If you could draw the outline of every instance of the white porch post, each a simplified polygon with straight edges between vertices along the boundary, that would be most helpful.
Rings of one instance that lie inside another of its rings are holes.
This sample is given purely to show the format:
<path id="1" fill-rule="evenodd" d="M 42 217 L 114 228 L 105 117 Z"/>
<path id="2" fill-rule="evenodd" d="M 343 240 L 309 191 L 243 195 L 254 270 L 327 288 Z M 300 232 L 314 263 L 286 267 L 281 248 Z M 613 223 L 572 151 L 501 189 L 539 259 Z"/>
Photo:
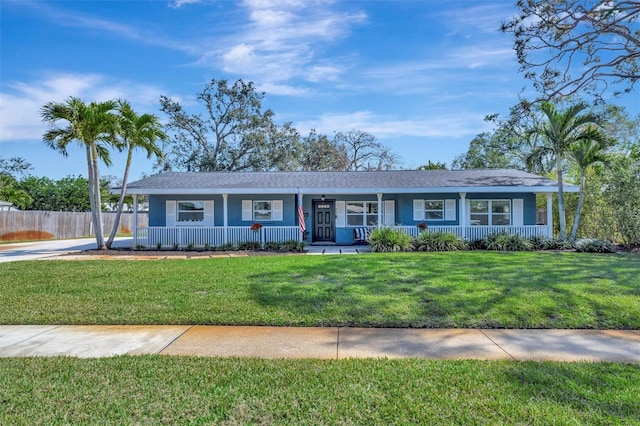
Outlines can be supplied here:
<path id="1" fill-rule="evenodd" d="M 467 215 L 466 210 L 466 197 L 467 193 L 465 192 L 461 192 L 459 193 L 460 199 L 460 212 L 459 225 L 461 228 L 461 232 L 462 230 L 461 237 L 466 238 Z"/>
<path id="2" fill-rule="evenodd" d="M 547 229 L 548 237 L 551 238 L 553 237 L 553 217 L 552 204 L 553 206 L 552 199 L 552 193 L 546 193 L 547 209 Z"/>
<path id="3" fill-rule="evenodd" d="M 381 193 L 377 193 L 378 205 L 378 211 L 377 228 L 381 228 L 382 222 L 382 208 L 383 210 L 382 198 L 383 194 Z"/>
<path id="4" fill-rule="evenodd" d="M 137 247 L 138 243 L 138 209 L 137 194 L 133 194 L 132 197 L 133 201 L 133 248 Z"/>
<path id="5" fill-rule="evenodd" d="M 227 192 L 222 194 L 223 200 L 223 237 L 224 239 L 223 244 L 227 244 L 228 240 L 228 196 Z"/>

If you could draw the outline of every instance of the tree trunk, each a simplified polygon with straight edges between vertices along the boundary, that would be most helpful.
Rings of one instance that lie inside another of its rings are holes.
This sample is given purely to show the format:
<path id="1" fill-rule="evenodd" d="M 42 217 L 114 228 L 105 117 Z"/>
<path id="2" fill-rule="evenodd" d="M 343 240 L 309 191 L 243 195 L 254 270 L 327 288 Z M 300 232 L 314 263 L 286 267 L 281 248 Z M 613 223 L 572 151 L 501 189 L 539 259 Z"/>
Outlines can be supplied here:
<path id="1" fill-rule="evenodd" d="M 563 187 L 563 174 L 561 168 L 561 163 L 560 158 L 557 163 L 558 168 L 557 172 L 558 180 L 558 200 L 559 214 L 560 236 L 563 239 L 567 239 L 566 227 L 565 210 L 564 196 Z"/>
<path id="2" fill-rule="evenodd" d="M 570 240 L 573 241 L 576 239 L 577 232 L 581 215 L 581 211 L 583 204 L 585 189 L 585 173 L 583 172 L 581 176 L 580 189 L 579 199 L 572 229 L 570 237 Z"/>
<path id="3" fill-rule="evenodd" d="M 121 191 L 117 207 L 116 215 L 112 229 L 109 237 L 106 243 L 107 249 L 111 249 L 112 244 L 118 229 L 125 197 L 129 171 L 132 158 L 133 147 L 129 146 L 128 154 L 126 162 Z"/>
<path id="4" fill-rule="evenodd" d="M 106 250 L 106 247 L 104 239 L 101 207 L 101 192 L 98 165 L 98 155 L 95 143 L 92 147 L 92 161 L 94 177 L 94 194 L 95 202 L 96 220 L 95 231 L 98 250 Z"/>
<path id="5" fill-rule="evenodd" d="M 92 220 L 94 231 L 97 229 L 98 223 L 98 219 L 96 213 L 94 191 L 94 187 L 93 180 L 94 182 L 93 164 L 91 158 L 91 147 L 87 144 L 86 149 L 87 162 L 88 172 L 89 198 Z M 100 247 L 98 239 L 96 238 L 98 248 Z"/>

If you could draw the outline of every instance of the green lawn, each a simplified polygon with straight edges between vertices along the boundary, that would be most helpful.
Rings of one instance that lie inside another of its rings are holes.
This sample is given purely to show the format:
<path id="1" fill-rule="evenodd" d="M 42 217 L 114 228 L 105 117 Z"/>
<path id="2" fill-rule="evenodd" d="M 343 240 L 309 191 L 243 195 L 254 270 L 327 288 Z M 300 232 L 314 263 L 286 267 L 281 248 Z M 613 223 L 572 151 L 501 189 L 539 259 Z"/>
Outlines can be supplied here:
<path id="1" fill-rule="evenodd" d="M 640 424 L 640 369 L 638 365 L 602 363 L 562 363 L 400 360 L 266 360 L 144 356 L 86 360 L 63 358 L 0 359 L 0 424 L 48 425 L 85 423 L 100 424 L 222 424 L 233 425 L 256 424 L 300 425 L 307 424 L 410 424 L 449 425 L 454 424 L 601 425 Z"/>
<path id="2" fill-rule="evenodd" d="M 261 256 L 237 258 L 139 261 L 38 261 L 0 264 L 0 324 L 230 324 L 239 325 L 400 327 L 640 329 L 640 256 L 542 252 L 497 253 L 493 252 L 461 252 L 457 253 L 415 253 L 338 256 Z"/>

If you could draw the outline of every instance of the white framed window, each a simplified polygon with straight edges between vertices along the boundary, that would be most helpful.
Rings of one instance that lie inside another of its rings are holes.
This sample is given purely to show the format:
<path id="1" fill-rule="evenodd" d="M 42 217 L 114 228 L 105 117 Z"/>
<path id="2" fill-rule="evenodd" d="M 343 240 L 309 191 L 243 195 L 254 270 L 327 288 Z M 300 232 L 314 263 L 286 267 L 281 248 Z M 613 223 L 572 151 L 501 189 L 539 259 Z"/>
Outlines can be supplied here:
<path id="1" fill-rule="evenodd" d="M 470 224 L 473 226 L 511 226 L 511 200 L 470 200 Z"/>
<path id="2" fill-rule="evenodd" d="M 428 221 L 429 220 L 443 220 L 445 216 L 444 211 L 445 213 L 445 205 L 444 200 L 424 200 L 424 219 Z"/>
<path id="3" fill-rule="evenodd" d="M 346 201 L 346 226 L 377 226 L 378 220 L 378 202 L 366 201 Z"/>
<path id="4" fill-rule="evenodd" d="M 279 221 L 283 221 L 283 200 L 242 200 L 242 220 L 247 221 L 262 222 Z"/>
<path id="5" fill-rule="evenodd" d="M 413 199 L 413 221 L 455 221 L 457 217 L 457 200 L 453 199 L 433 199 L 429 200 L 419 199 Z"/>
<path id="6" fill-rule="evenodd" d="M 166 200 L 165 208 L 166 218 L 166 227 L 183 226 L 214 226 L 214 200 L 197 200 L 193 201 L 187 200 Z"/>
<path id="7" fill-rule="evenodd" d="M 177 224 L 186 224 L 190 225 L 203 223 L 205 218 L 205 201 L 177 201 L 176 220 Z"/>
<path id="8" fill-rule="evenodd" d="M 273 216 L 272 201 L 253 201 L 253 221 L 271 221 Z"/>

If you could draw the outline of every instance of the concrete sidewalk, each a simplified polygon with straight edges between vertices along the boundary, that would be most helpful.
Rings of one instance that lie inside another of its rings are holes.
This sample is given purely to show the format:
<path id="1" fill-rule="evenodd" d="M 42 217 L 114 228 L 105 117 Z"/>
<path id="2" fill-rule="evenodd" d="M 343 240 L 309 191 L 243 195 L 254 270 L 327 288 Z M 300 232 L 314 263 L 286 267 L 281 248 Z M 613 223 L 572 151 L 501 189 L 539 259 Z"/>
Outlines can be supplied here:
<path id="1" fill-rule="evenodd" d="M 264 327 L 198 326 L 23 326 L 0 325 L 0 357 L 53 356 L 65 356 L 95 358 L 126 354 L 150 354 L 239 357 L 282 358 L 310 358 L 331 359 L 384 357 L 391 358 L 464 359 L 497 360 L 607 361 L 640 363 L 640 331 L 554 330 L 487 330 L 465 329 L 400 329 Z"/>

